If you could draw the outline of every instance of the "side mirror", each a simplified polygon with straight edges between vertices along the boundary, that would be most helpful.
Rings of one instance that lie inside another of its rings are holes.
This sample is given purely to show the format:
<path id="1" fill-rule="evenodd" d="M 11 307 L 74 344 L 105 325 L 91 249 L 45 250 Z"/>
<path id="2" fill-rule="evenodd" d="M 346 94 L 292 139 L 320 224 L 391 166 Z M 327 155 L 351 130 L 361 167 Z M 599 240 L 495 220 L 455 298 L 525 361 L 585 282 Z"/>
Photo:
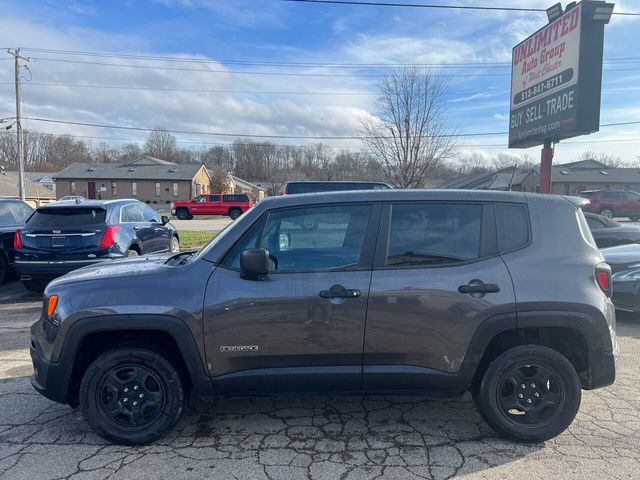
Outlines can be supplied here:
<path id="1" fill-rule="evenodd" d="M 243 277 L 253 279 L 267 274 L 269 269 L 269 253 L 267 249 L 248 249 L 241 252 L 240 259 L 240 264 Z"/>
<path id="2" fill-rule="evenodd" d="M 161 221 L 162 225 L 166 225 L 170 221 L 168 217 L 164 215 L 162 216 L 161 217 Z"/>

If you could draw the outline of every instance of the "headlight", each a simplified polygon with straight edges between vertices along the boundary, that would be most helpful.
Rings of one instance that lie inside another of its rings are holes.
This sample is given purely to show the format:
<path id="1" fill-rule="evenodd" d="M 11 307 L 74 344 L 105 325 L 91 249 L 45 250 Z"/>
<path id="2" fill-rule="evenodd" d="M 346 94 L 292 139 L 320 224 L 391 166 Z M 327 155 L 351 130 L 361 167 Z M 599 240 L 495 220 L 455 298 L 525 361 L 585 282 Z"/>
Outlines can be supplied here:
<path id="1" fill-rule="evenodd" d="M 632 266 L 635 268 L 618 272 L 613 275 L 612 278 L 615 281 L 640 281 L 640 267 L 636 266 Z"/>

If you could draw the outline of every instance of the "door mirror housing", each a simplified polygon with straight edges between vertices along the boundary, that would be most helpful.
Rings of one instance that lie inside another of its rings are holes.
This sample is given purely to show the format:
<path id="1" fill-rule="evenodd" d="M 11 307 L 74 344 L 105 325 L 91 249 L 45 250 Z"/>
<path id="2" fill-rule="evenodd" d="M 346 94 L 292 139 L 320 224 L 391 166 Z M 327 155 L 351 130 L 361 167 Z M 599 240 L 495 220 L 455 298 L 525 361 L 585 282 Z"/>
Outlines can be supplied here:
<path id="1" fill-rule="evenodd" d="M 255 248 L 253 249 L 248 249 L 241 252 L 240 259 L 240 264 L 243 278 L 257 279 L 259 277 L 267 274 L 269 269 L 269 253 L 267 249 Z"/>
<path id="2" fill-rule="evenodd" d="M 169 216 L 162 215 L 161 217 L 161 221 L 162 225 L 166 225 L 170 221 L 168 217 Z"/>

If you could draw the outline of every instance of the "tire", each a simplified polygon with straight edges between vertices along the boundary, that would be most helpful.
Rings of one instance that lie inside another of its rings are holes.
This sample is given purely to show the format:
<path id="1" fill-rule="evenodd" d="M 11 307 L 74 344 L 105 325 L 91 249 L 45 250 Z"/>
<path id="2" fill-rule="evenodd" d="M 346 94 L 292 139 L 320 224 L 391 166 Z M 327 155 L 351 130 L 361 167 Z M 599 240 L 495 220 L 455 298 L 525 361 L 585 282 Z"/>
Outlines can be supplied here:
<path id="1" fill-rule="evenodd" d="M 581 400 L 581 387 L 577 373 L 571 363 L 562 355 L 551 348 L 535 345 L 526 345 L 513 348 L 500 355 L 488 366 L 476 391 L 472 392 L 474 401 L 481 416 L 495 431 L 507 438 L 519 442 L 543 442 L 560 434 L 570 425 L 578 411 Z"/>
<path id="2" fill-rule="evenodd" d="M 608 218 L 613 218 L 614 214 L 614 209 L 611 207 L 604 207 L 600 209 L 599 214 Z"/>
<path id="3" fill-rule="evenodd" d="M 181 220 L 186 220 L 192 218 L 189 213 L 187 209 L 183 208 L 181 208 L 176 211 L 176 217 Z"/>
<path id="4" fill-rule="evenodd" d="M 238 218 L 242 213 L 240 209 L 236 208 L 231 208 L 233 209 L 230 209 L 228 214 L 231 219 L 234 220 Z"/>
<path id="5" fill-rule="evenodd" d="M 636 216 L 632 217 L 629 217 L 629 220 L 633 222 L 637 222 L 640 218 L 640 217 L 635 217 Z"/>
<path id="6" fill-rule="evenodd" d="M 124 347 L 103 353 L 91 363 L 82 377 L 79 393 L 80 406 L 89 425 L 102 437 L 112 442 L 125 445 L 142 444 L 153 442 L 166 434 L 176 425 L 182 414 L 185 403 L 185 392 L 180 375 L 169 361 L 159 354 L 150 350 L 136 347 Z"/>
<path id="7" fill-rule="evenodd" d="M 176 236 L 172 236 L 170 244 L 170 252 L 173 253 L 177 253 L 180 251 L 180 247 L 179 240 Z"/>
<path id="8" fill-rule="evenodd" d="M 8 263 L 1 251 L 0 253 L 0 285 L 4 282 L 8 272 Z"/>
<path id="9" fill-rule="evenodd" d="M 138 251 L 132 248 L 131 248 L 129 249 L 128 249 L 125 255 L 127 258 L 134 257 L 140 256 L 139 255 Z"/>
<path id="10" fill-rule="evenodd" d="M 22 280 L 23 285 L 28 291 L 41 293 L 45 290 L 47 282 L 46 282 L 39 280 Z"/>

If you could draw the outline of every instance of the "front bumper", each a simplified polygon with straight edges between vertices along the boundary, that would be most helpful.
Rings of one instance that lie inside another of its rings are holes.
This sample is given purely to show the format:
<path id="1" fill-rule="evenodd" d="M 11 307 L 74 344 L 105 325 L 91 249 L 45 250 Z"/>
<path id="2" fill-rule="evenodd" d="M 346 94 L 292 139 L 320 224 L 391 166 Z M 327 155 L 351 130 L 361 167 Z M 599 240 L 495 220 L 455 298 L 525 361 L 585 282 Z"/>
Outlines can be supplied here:
<path id="1" fill-rule="evenodd" d="M 17 260 L 15 263 L 15 269 L 20 277 L 27 276 L 34 280 L 43 280 L 48 281 L 63 275 L 79 268 L 112 260 L 111 258 L 103 258 L 103 259 L 72 261 L 29 261 Z"/>
<path id="2" fill-rule="evenodd" d="M 73 364 L 67 359 L 61 358 L 59 362 L 52 362 L 47 359 L 37 335 L 34 335 L 43 321 L 41 318 L 32 328 L 30 352 L 34 371 L 30 379 L 32 385 L 40 394 L 53 401 L 66 404 L 69 403 L 69 382 Z"/>

